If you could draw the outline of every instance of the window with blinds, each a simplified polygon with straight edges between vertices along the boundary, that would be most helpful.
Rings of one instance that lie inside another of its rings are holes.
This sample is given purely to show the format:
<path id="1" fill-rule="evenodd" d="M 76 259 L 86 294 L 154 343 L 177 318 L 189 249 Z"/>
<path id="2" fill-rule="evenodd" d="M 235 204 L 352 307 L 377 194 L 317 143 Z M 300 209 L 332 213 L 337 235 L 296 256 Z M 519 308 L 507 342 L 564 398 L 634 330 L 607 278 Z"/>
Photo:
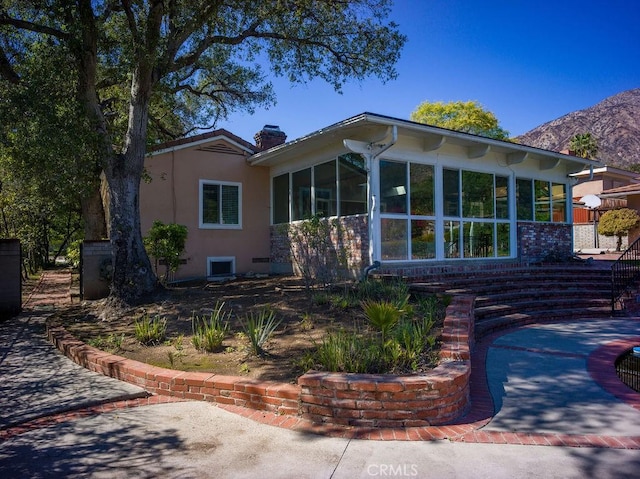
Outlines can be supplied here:
<path id="1" fill-rule="evenodd" d="M 200 228 L 241 228 L 241 183 L 220 182 L 208 180 L 200 180 L 200 213 L 199 217 L 200 221 Z"/>

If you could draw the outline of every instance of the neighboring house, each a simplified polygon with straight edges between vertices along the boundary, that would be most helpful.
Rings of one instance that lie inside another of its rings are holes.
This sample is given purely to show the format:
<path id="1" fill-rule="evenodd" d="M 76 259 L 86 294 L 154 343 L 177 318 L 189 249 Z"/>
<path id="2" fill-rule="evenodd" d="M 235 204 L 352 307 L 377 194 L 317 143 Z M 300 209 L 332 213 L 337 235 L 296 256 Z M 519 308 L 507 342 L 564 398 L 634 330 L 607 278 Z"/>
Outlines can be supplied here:
<path id="1" fill-rule="evenodd" d="M 365 267 L 375 264 L 381 273 L 419 277 L 454 266 L 458 270 L 539 262 L 550 256 L 572 255 L 572 173 L 601 166 L 595 161 L 366 112 L 287 143 L 268 148 L 268 143 L 255 147 L 223 130 L 165 145 L 150 155 L 145 165 L 153 181 L 140 187 L 143 235 L 155 219 L 184 224 L 190 229 L 184 263 L 175 278 L 199 277 L 254 272 L 287 273 L 293 271 L 287 226 L 315 214 L 336 218 L 345 234 L 332 238 L 336 249 L 348 250 L 349 268 L 354 275 L 360 275 Z M 276 128 L 265 128 L 276 132 L 280 141 L 284 135 Z"/>
<path id="2" fill-rule="evenodd" d="M 626 195 L 602 195 L 603 192 L 610 190 L 615 191 L 640 184 L 638 173 L 609 166 L 604 166 L 590 170 L 584 170 L 571 176 L 578 182 L 573 186 L 574 212 L 574 247 L 576 251 L 581 251 L 593 249 L 608 250 L 615 250 L 617 238 L 597 234 L 597 226 L 601 215 L 605 212 L 614 209 L 628 207 Z M 594 197 L 599 199 L 593 203 Z M 623 244 L 627 244 L 626 237 Z"/>

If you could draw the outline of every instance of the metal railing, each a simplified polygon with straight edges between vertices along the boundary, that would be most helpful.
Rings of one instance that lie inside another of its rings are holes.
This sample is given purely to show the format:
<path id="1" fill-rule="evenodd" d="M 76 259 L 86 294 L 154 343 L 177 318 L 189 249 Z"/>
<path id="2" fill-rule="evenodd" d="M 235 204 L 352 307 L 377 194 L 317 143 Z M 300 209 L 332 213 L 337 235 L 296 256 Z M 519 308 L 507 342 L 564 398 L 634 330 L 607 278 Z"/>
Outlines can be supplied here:
<path id="1" fill-rule="evenodd" d="M 640 393 L 640 356 L 633 353 L 633 350 L 628 351 L 617 359 L 615 365 L 617 375 L 623 383 L 635 391 Z"/>
<path id="2" fill-rule="evenodd" d="M 612 292 L 611 301 L 612 313 L 615 312 L 616 305 L 625 293 L 640 277 L 640 239 L 638 237 L 614 263 L 611 268 L 612 274 Z"/>

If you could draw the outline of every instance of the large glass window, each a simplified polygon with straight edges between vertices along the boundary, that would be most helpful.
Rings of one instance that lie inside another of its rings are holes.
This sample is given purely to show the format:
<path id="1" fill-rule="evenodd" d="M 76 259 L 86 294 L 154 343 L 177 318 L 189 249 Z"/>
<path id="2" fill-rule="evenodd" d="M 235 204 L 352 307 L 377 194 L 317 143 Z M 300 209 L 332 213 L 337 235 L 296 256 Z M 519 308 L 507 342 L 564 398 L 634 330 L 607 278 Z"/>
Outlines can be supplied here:
<path id="1" fill-rule="evenodd" d="M 562 184 L 552 183 L 552 222 L 567 222 L 566 199 L 566 185 Z"/>
<path id="2" fill-rule="evenodd" d="M 276 224 L 289 222 L 289 174 L 287 173 L 273 178 L 272 184 L 273 198 L 273 223 Z"/>
<path id="3" fill-rule="evenodd" d="M 458 221 L 444 220 L 444 250 L 445 258 L 461 258 L 460 237 L 460 224 Z"/>
<path id="4" fill-rule="evenodd" d="M 457 217 L 460 216 L 460 184 L 459 171 L 444 168 L 443 173 L 443 193 L 444 215 Z"/>
<path id="5" fill-rule="evenodd" d="M 403 219 L 381 218 L 381 256 L 383 260 L 406 260 L 408 255 L 407 250 L 407 221 Z"/>
<path id="6" fill-rule="evenodd" d="M 556 222 L 563 223 L 568 221 L 567 210 L 567 200 L 566 185 L 562 183 L 553 183 L 542 180 L 536 180 L 522 179 L 518 178 L 516 181 L 517 189 L 517 198 L 516 196 L 518 214 L 517 219 L 529 221 L 534 220 L 540 222 Z"/>
<path id="7" fill-rule="evenodd" d="M 532 180 L 518 178 L 516 181 L 516 194 L 517 216 L 517 220 L 528 221 L 533 220 L 533 213 L 534 209 L 533 194 Z"/>
<path id="8" fill-rule="evenodd" d="M 410 163 L 410 175 L 409 179 L 410 185 L 410 198 L 411 214 L 421 216 L 435 216 L 434 195 L 434 167 L 429 165 Z"/>
<path id="9" fill-rule="evenodd" d="M 338 157 L 339 173 L 339 182 L 340 204 L 339 215 L 343 216 L 361 214 L 367 213 L 367 174 L 363 157 L 359 154 L 349 153 Z"/>
<path id="10" fill-rule="evenodd" d="M 312 215 L 311 206 L 311 168 L 292 173 L 292 221 L 301 220 L 309 217 Z"/>
<path id="11" fill-rule="evenodd" d="M 535 200 L 535 221 L 542 222 L 546 222 L 551 221 L 551 195 L 549 182 L 540 180 L 534 180 Z"/>
<path id="12" fill-rule="evenodd" d="M 330 161 L 322 164 L 314 166 L 314 183 L 315 205 L 315 214 L 326 217 L 337 215 L 337 188 L 336 161 Z"/>
<path id="13" fill-rule="evenodd" d="M 462 201 L 463 211 L 462 216 L 469 218 L 494 218 L 494 177 L 492 174 L 468 171 L 462 171 Z"/>
<path id="14" fill-rule="evenodd" d="M 386 213 L 390 213 L 407 214 L 407 164 L 405 163 L 384 160 L 380 162 L 380 184 L 381 212 Z"/>
<path id="15" fill-rule="evenodd" d="M 495 190 L 496 212 L 496 219 L 509 219 L 509 178 L 501 176 L 495 176 Z"/>
<path id="16" fill-rule="evenodd" d="M 411 258 L 416 260 L 425 259 L 432 259 L 436 257 L 435 225 L 435 221 L 431 220 L 421 220 L 411 220 Z"/>
<path id="17" fill-rule="evenodd" d="M 237 228 L 241 227 L 241 184 L 237 183 L 219 182 L 207 180 L 200 180 L 200 215 L 199 222 L 201 228 Z"/>

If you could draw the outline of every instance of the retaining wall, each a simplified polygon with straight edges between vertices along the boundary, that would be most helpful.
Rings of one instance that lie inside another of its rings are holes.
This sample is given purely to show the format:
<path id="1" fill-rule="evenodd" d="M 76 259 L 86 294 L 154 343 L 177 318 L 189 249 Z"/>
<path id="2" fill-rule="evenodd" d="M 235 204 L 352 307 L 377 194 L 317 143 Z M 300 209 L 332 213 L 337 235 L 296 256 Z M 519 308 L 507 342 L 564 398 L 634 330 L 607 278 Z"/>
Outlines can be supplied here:
<path id="1" fill-rule="evenodd" d="M 379 427 L 407 427 L 445 424 L 463 415 L 470 405 L 470 357 L 473 340 L 474 314 L 474 296 L 455 296 L 447 309 L 443 328 L 440 365 L 425 374 L 401 376 L 391 375 L 360 375 L 311 371 L 299 378 L 297 385 L 204 373 L 175 371 L 149 365 L 98 350 L 76 339 L 62 327 L 52 323 L 47 325 L 47 333 L 50 341 L 67 356 L 87 369 L 137 385 L 154 394 L 233 405 L 285 415 L 301 416 L 317 423 Z"/>

